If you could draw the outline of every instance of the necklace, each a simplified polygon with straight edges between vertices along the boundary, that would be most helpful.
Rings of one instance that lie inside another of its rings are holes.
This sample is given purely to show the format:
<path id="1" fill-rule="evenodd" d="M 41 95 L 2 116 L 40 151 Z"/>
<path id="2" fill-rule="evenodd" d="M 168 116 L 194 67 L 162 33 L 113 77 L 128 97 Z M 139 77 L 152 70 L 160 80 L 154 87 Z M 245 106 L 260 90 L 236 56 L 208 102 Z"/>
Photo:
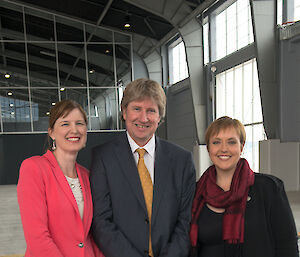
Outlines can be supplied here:
<path id="1" fill-rule="evenodd" d="M 82 189 L 81 185 L 79 181 L 79 180 L 78 176 L 77 178 L 71 178 L 67 176 L 65 176 L 72 190 L 76 189 L 74 188 L 79 188 L 80 190 Z"/>

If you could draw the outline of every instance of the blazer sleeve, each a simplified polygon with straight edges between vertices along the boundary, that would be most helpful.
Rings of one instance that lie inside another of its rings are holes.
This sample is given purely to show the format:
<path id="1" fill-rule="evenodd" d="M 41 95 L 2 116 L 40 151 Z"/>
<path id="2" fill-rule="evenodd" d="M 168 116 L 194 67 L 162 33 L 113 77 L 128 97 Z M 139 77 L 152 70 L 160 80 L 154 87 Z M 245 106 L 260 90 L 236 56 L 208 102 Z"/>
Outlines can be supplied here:
<path id="1" fill-rule="evenodd" d="M 45 183 L 41 169 L 38 163 L 37 158 L 31 158 L 24 161 L 21 166 L 20 169 L 19 179 L 17 189 L 17 193 L 20 211 L 23 228 L 28 250 L 32 256 L 40 256 L 63 257 L 63 256 L 53 241 L 49 232 L 47 218 L 47 204 L 45 190 Z"/>
<path id="2" fill-rule="evenodd" d="M 180 204 L 176 225 L 169 241 L 165 248 L 160 251 L 159 257 L 183 257 L 188 256 L 190 248 L 189 229 L 190 229 L 191 213 L 192 202 L 194 197 L 196 181 L 195 174 L 195 169 L 194 164 L 191 153 L 189 153 L 185 161 L 185 164 L 183 172 L 183 185 Z"/>
<path id="3" fill-rule="evenodd" d="M 278 179 L 276 184 L 277 184 L 271 206 L 271 225 L 276 257 L 280 257 L 284 256 L 287 257 L 299 257 L 296 228 L 293 216 L 288 200 L 284 187 L 283 182 Z"/>
<path id="4" fill-rule="evenodd" d="M 118 228 L 114 222 L 113 216 L 112 205 L 109 186 L 106 175 L 107 170 L 106 170 L 101 159 L 101 154 L 93 151 L 90 179 L 93 203 L 93 213 L 92 232 L 94 240 L 105 256 L 114 257 L 143 257 L 133 245 L 128 241 L 126 237 Z"/>

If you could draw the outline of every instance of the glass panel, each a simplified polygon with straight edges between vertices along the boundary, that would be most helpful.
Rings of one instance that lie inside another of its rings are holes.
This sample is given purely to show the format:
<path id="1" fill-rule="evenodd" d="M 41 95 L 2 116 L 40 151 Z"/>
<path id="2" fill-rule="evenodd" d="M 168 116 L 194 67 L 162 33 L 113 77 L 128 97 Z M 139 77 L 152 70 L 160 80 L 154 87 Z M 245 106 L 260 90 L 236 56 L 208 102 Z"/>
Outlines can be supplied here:
<path id="1" fill-rule="evenodd" d="M 252 169 L 258 172 L 259 164 L 258 160 L 259 156 L 258 141 L 265 138 L 263 124 L 252 125 L 253 122 L 262 122 L 262 114 L 260 97 L 256 63 L 255 59 L 220 74 L 216 78 L 216 100 L 217 118 L 221 116 L 226 115 L 239 119 L 243 123 L 248 125 L 245 127 L 246 133 L 246 142 L 242 156 L 247 159 Z M 226 77 L 226 97 L 224 94 L 224 77 Z M 233 108 L 235 113 L 231 114 L 231 107 L 232 103 L 234 104 Z M 233 95 L 233 100 L 231 99 L 231 95 Z M 231 77 L 233 73 L 234 79 Z M 253 109 L 254 113 L 251 113 Z"/>
<path id="2" fill-rule="evenodd" d="M 170 69 L 172 69 L 171 76 L 171 83 L 174 84 L 188 77 L 188 72 L 186 59 L 185 48 L 183 41 L 181 41 L 181 42 L 174 46 L 170 46 L 170 51 L 172 56 L 171 56 L 169 64 L 170 65 Z"/>
<path id="3" fill-rule="evenodd" d="M 119 120 L 119 108 L 117 108 L 116 95 L 116 88 L 107 88 L 105 89 L 90 89 L 90 96 L 91 118 L 91 126 L 92 130 L 102 130 L 117 129 L 117 125 L 120 121 Z"/>
<path id="4" fill-rule="evenodd" d="M 31 131 L 30 106 L 29 102 L 28 89 L 8 89 L 6 90 L 0 89 L 1 97 L 0 95 L 1 110 L 1 114 L 3 125 L 3 132 L 24 132 Z M 32 118 L 35 119 L 34 113 Z M 32 107 L 35 108 L 34 104 Z"/>
<path id="5" fill-rule="evenodd" d="M 226 72 L 226 115 L 233 117 L 234 113 L 233 114 L 234 106 L 233 108 L 234 100 L 234 95 L 233 78 L 233 70 L 229 70 L 231 71 Z"/>
<path id="6" fill-rule="evenodd" d="M 225 72 L 216 76 L 216 118 L 218 118 L 225 115 L 226 114 L 225 95 L 225 86 L 226 88 L 225 79 Z"/>
<path id="7" fill-rule="evenodd" d="M 248 22 L 249 34 L 248 32 L 249 40 L 249 44 L 253 42 L 254 42 L 254 35 L 253 30 L 251 11 L 249 6 L 248 8 L 248 15 L 249 19 Z"/>
<path id="8" fill-rule="evenodd" d="M 131 52 L 130 45 L 116 45 L 116 61 L 117 77 L 117 81 L 121 82 L 119 81 L 130 81 L 132 80 L 131 75 Z"/>
<path id="9" fill-rule="evenodd" d="M 203 34 L 204 50 L 204 64 L 207 64 L 209 61 L 209 23 L 207 23 L 203 25 Z"/>
<path id="10" fill-rule="evenodd" d="M 249 0 L 238 0 L 222 12 L 216 16 L 216 60 L 220 59 L 233 52 L 253 42 L 253 33 Z"/>
<path id="11" fill-rule="evenodd" d="M 35 106 L 35 110 L 36 114 L 35 118 L 33 122 L 33 130 L 36 131 L 47 131 L 48 127 L 48 117 L 50 109 L 55 105 L 55 103 L 59 101 L 58 96 L 58 89 L 32 89 L 31 92 L 33 106 Z"/>
<path id="12" fill-rule="evenodd" d="M 0 87 L 6 86 L 9 87 L 27 87 L 28 84 L 26 67 L 25 44 L 21 43 L 3 43 L 4 47 L 4 51 L 0 51 Z"/>
<path id="13" fill-rule="evenodd" d="M 86 112 L 88 115 L 88 105 L 87 90 L 86 88 L 80 89 L 82 88 L 66 88 L 62 91 L 61 92 L 61 100 L 68 99 L 74 100 L 80 104 Z"/>
<path id="14" fill-rule="evenodd" d="M 86 33 L 86 41 L 89 42 L 108 42 L 112 43 L 113 41 L 113 32 L 108 30 L 103 29 L 99 27 L 90 25 L 85 25 Z"/>
<path id="15" fill-rule="evenodd" d="M 219 59 L 220 59 L 226 55 L 226 11 L 222 11 L 219 15 L 216 16 L 216 58 Z"/>
<path id="16" fill-rule="evenodd" d="M 64 18 L 55 16 L 56 22 L 57 41 L 67 41 L 84 42 L 83 24 Z"/>
<path id="17" fill-rule="evenodd" d="M 226 55 L 228 55 L 232 53 L 237 50 L 237 46 L 236 31 L 230 31 L 229 33 L 228 31 L 227 38 L 227 51 Z"/>
<path id="18" fill-rule="evenodd" d="M 249 34 L 248 27 L 248 22 L 244 22 L 246 23 L 240 23 L 238 27 L 238 36 L 239 34 L 238 41 L 238 48 L 241 48 L 247 45 L 249 41 L 249 37 L 248 32 Z"/>
<path id="19" fill-rule="evenodd" d="M 188 74 L 187 63 L 186 59 L 185 46 L 183 42 L 182 41 L 179 45 L 180 63 L 180 80 L 182 80 L 188 77 L 189 76 Z"/>
<path id="20" fill-rule="evenodd" d="M 171 52 L 172 54 L 172 67 L 173 69 L 172 76 L 173 74 L 172 83 L 173 84 L 179 81 L 179 61 L 180 63 L 179 58 L 179 49 L 178 47 L 174 47 Z"/>
<path id="21" fill-rule="evenodd" d="M 300 1 L 298 0 L 294 0 L 294 21 L 298 21 L 300 18 Z"/>
<path id="22" fill-rule="evenodd" d="M 49 14 L 40 12 L 32 9 L 26 8 L 25 9 L 26 34 L 27 40 L 42 41 L 54 41 L 55 38 L 54 33 L 54 29 L 53 16 Z"/>
<path id="23" fill-rule="evenodd" d="M 244 0 L 242 1 L 238 1 L 238 14 L 237 12 L 238 18 L 238 28 L 237 26 L 238 32 L 238 48 L 241 48 L 245 46 L 250 42 L 249 39 L 249 21 L 249 11 L 250 9 L 247 4 L 248 1 Z"/>
<path id="24" fill-rule="evenodd" d="M 112 44 L 87 44 L 87 54 L 89 73 L 89 83 L 90 87 L 110 87 L 115 86 L 114 65 Z"/>
<path id="25" fill-rule="evenodd" d="M 56 62 L 55 47 L 54 43 L 52 44 L 46 43 L 42 43 L 36 44 L 31 43 L 27 44 L 29 65 L 30 83 L 30 87 L 57 87 L 57 69 Z"/>
<path id="26" fill-rule="evenodd" d="M 253 102 L 252 81 L 252 75 L 253 77 L 252 70 L 252 63 L 250 62 L 249 64 L 249 62 L 245 64 L 243 68 L 244 70 L 244 84 L 243 82 L 244 88 L 244 123 L 247 124 L 251 123 L 253 122 L 252 115 Z"/>
<path id="27" fill-rule="evenodd" d="M 236 2 L 229 7 L 227 9 L 227 25 L 226 23 L 227 29 L 227 49 L 226 53 L 227 55 L 237 50 L 237 36 L 236 29 L 237 25 L 236 16 Z"/>
<path id="28" fill-rule="evenodd" d="M 243 122 L 243 90 L 242 92 L 243 86 L 243 79 L 242 74 L 243 76 L 243 71 L 242 66 L 238 66 L 238 67 L 234 69 L 234 107 L 233 105 L 234 111 L 234 117 L 242 122 Z"/>
<path id="29" fill-rule="evenodd" d="M 86 86 L 86 68 L 85 57 L 84 44 L 64 44 L 60 43 L 58 46 L 58 55 L 59 69 L 60 87 L 81 87 Z"/>
<path id="30" fill-rule="evenodd" d="M 256 62 L 254 62 L 253 65 L 253 74 L 254 72 L 253 81 L 253 122 L 259 122 L 263 121 L 262 111 L 261 100 L 259 84 L 257 71 Z"/>
<path id="31" fill-rule="evenodd" d="M 114 39 L 116 43 L 125 42 L 131 42 L 131 39 L 129 35 L 118 33 L 114 33 Z"/>
<path id="32" fill-rule="evenodd" d="M 283 1 L 281 0 L 277 0 L 277 24 L 282 24 L 283 20 L 282 22 L 282 17 L 283 7 L 282 9 Z"/>
<path id="33" fill-rule="evenodd" d="M 2 36 L 4 40 L 24 40 L 24 31 L 23 18 L 23 14 L 22 7 L 9 3 L 2 1 L 1 2 L 0 12 L 1 22 L 1 36 Z"/>

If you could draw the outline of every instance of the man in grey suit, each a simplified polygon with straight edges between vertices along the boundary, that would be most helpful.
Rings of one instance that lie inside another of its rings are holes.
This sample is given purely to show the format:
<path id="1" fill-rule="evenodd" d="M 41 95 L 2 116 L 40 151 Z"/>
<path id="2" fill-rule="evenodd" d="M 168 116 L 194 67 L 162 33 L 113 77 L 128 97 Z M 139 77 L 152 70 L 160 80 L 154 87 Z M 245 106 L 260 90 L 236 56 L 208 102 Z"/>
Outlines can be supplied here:
<path id="1" fill-rule="evenodd" d="M 90 179 L 94 206 L 94 214 L 92 226 L 92 230 L 95 241 L 106 257 L 184 257 L 188 255 L 190 246 L 189 235 L 189 230 L 191 215 L 191 208 L 195 187 L 195 171 L 191 153 L 180 147 L 158 138 L 154 135 L 160 121 L 165 115 L 166 96 L 161 86 L 156 81 L 145 79 L 138 79 L 128 84 L 124 92 L 121 104 L 122 112 L 127 131 L 120 135 L 110 142 L 93 149 L 93 153 Z M 151 189 L 150 209 L 142 178 L 140 174 L 140 157 L 137 151 L 141 148 L 145 149 L 143 164 L 149 178 Z"/>

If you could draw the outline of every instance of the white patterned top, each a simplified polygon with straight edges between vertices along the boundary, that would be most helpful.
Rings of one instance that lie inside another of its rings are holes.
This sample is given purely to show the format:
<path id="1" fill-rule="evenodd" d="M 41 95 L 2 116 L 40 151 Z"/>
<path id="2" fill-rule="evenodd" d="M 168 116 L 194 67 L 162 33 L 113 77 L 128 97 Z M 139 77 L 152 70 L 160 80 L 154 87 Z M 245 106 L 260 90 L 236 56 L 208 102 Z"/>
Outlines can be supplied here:
<path id="1" fill-rule="evenodd" d="M 68 182 L 73 193 L 75 199 L 77 203 L 79 211 L 82 220 L 83 216 L 84 202 L 83 196 L 82 189 L 78 176 L 77 178 L 71 178 L 67 176 L 65 176 Z"/>

